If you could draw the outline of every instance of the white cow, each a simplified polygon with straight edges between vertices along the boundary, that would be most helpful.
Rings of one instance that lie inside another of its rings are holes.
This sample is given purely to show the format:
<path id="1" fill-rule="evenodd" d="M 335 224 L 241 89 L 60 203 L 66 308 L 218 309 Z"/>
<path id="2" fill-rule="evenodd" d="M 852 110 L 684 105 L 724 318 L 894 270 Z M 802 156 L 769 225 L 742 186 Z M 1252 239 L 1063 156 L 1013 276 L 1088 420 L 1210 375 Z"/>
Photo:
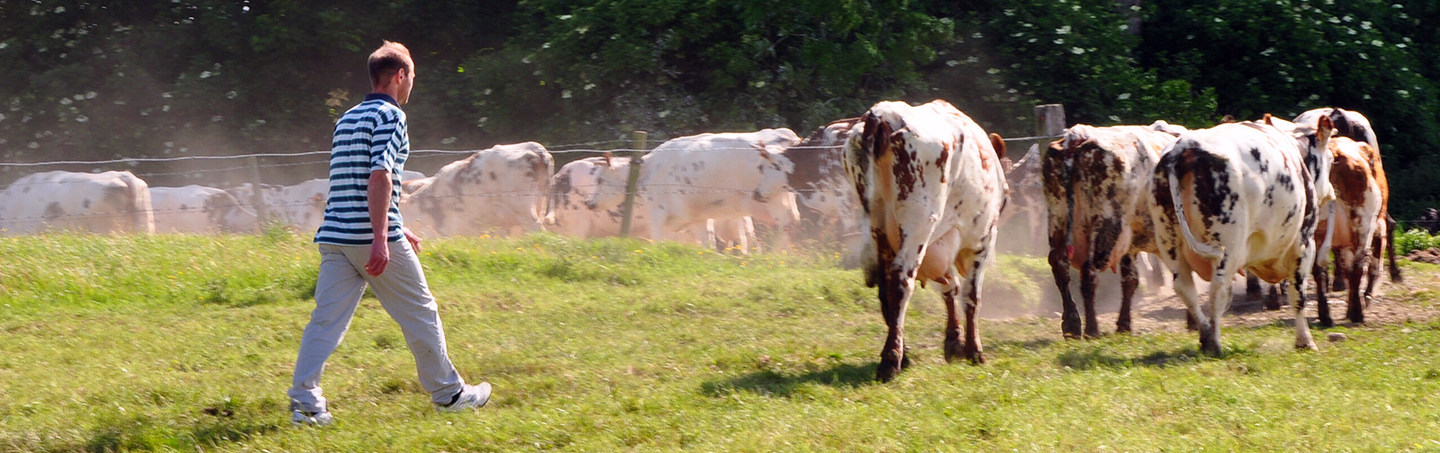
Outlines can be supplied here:
<path id="1" fill-rule="evenodd" d="M 600 173 L 608 171 L 623 175 L 628 175 L 630 158 L 607 155 L 581 159 L 565 165 L 551 178 L 550 214 L 547 218 L 547 230 L 563 235 L 582 239 L 588 238 L 618 236 L 621 228 L 623 213 L 619 206 L 605 210 L 591 210 L 585 206 L 586 200 L 594 196 L 600 187 Z M 649 227 L 642 200 L 637 199 L 633 209 L 630 233 L 631 237 L 649 238 Z M 609 190 L 624 191 L 624 185 Z"/>
<path id="2" fill-rule="evenodd" d="M 498 145 L 446 165 L 434 175 L 431 183 L 401 197 L 401 210 L 404 221 L 414 232 L 444 236 L 468 235 L 472 236 L 504 230 L 512 234 L 543 230 L 551 174 L 555 171 L 553 158 L 543 146 L 533 141 L 518 144 Z"/>
<path id="3" fill-rule="evenodd" d="M 643 200 L 650 222 L 651 238 L 658 240 L 675 240 L 687 231 L 700 244 L 714 244 L 713 233 L 706 227 L 710 219 L 723 220 L 750 217 L 756 222 L 776 225 L 779 231 L 777 249 L 788 247 L 788 228 L 799 220 L 794 193 L 788 189 L 787 175 L 793 171 L 793 164 L 783 153 L 783 149 L 801 142 L 792 130 L 781 128 L 745 133 L 710 133 L 671 139 L 644 156 L 637 184 L 638 199 Z M 612 169 L 600 173 L 600 191 L 585 202 L 591 210 L 611 210 L 623 203 L 627 174 Z"/>
<path id="4" fill-rule="evenodd" d="M 917 280 L 936 282 L 940 287 L 948 313 L 943 353 L 947 361 L 963 359 L 979 364 L 985 361 L 976 323 L 984 274 L 995 253 L 998 221 L 1008 190 L 999 156 L 1004 154 L 1004 143 L 998 135 L 986 133 L 979 125 L 945 101 L 937 100 L 917 107 L 900 102 L 880 102 L 865 113 L 847 141 L 845 167 L 860 197 L 862 229 L 870 231 L 871 238 L 861 256 L 868 286 L 877 286 L 888 333 L 876 376 L 880 381 L 889 381 L 909 362 L 903 333 L 906 310 Z M 963 342 L 956 303 L 962 299 L 965 319 Z"/>
<path id="5" fill-rule="evenodd" d="M 159 233 L 207 233 L 253 231 L 256 225 L 256 214 L 248 209 L 230 193 L 221 189 L 196 185 L 190 185 L 182 187 L 151 187 L 150 191 L 154 213 L 155 231 Z"/>
<path id="6" fill-rule="evenodd" d="M 329 190 L 329 180 L 324 177 L 305 181 L 299 184 L 288 186 L 262 184 L 262 194 L 266 218 L 299 232 L 310 233 L 316 232 L 323 222 L 325 205 Z M 247 183 L 240 186 L 226 190 L 231 194 L 244 206 L 254 207 L 251 184 Z"/>
<path id="7" fill-rule="evenodd" d="M 1151 210 L 1160 258 L 1176 273 L 1175 290 L 1198 323 L 1202 353 L 1220 356 L 1219 323 L 1230 303 L 1233 276 L 1244 269 L 1271 284 L 1284 282 L 1294 314 L 1297 348 L 1316 348 L 1304 312 L 1304 283 L 1316 255 L 1315 231 L 1320 207 L 1335 197 L 1329 178 L 1332 156 L 1327 147 L 1334 126 L 1328 117 L 1320 118 L 1317 125 L 1287 126 L 1284 130 L 1271 125 L 1282 121 L 1267 115 L 1264 123 L 1251 122 L 1222 124 L 1213 128 L 1183 133 L 1158 162 L 1151 182 L 1156 205 Z M 1209 314 L 1202 311 L 1191 272 L 1212 283 Z"/>
<path id="8" fill-rule="evenodd" d="M 128 171 L 111 171 L 99 173 L 81 173 L 61 171 L 51 171 L 28 175 L 13 182 L 0 196 L 0 228 L 7 234 L 37 233 L 49 230 L 69 230 L 102 233 L 137 232 L 149 234 L 155 231 L 151 199 L 148 184 Z"/>

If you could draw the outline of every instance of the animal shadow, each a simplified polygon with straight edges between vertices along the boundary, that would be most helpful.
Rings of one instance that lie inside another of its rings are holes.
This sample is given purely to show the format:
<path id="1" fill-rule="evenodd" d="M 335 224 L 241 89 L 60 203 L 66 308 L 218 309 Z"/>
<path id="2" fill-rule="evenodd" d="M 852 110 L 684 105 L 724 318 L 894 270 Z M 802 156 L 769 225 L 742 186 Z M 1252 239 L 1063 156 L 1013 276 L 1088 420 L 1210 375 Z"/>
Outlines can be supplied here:
<path id="1" fill-rule="evenodd" d="M 1060 354 L 1056 359 L 1056 364 L 1078 370 L 1087 370 L 1101 368 L 1155 367 L 1162 368 L 1199 359 L 1200 355 L 1197 348 L 1192 346 L 1171 351 L 1154 351 L 1137 358 L 1123 357 L 1112 354 L 1102 348 L 1094 348 L 1084 351 L 1071 351 Z"/>
<path id="2" fill-rule="evenodd" d="M 808 384 L 823 385 L 840 388 L 855 388 L 874 383 L 877 361 L 864 364 L 839 364 L 830 368 L 799 374 L 793 374 L 768 370 L 756 371 L 729 379 L 708 381 L 701 385 L 701 391 L 704 395 L 712 397 L 721 397 L 737 393 L 749 393 L 757 395 L 787 398 L 793 396 L 797 389 Z"/>

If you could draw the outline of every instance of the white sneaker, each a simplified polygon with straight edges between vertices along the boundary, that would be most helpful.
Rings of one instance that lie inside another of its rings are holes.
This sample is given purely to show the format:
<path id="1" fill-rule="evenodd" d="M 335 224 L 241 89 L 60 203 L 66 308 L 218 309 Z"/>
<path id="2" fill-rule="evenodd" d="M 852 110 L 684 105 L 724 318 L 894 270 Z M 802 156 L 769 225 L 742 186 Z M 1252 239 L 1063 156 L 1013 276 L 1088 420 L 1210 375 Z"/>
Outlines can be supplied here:
<path id="1" fill-rule="evenodd" d="M 436 404 L 436 409 L 441 412 L 459 412 L 468 409 L 479 408 L 485 406 L 490 398 L 491 394 L 491 385 L 487 382 L 482 382 L 476 385 L 464 385 L 460 393 L 455 396 L 450 403 L 444 405 Z"/>
<path id="2" fill-rule="evenodd" d="M 334 420 L 332 416 L 328 411 L 316 412 L 307 412 L 299 410 L 292 410 L 292 425 L 298 427 L 307 425 L 316 426 L 327 426 L 332 424 Z"/>

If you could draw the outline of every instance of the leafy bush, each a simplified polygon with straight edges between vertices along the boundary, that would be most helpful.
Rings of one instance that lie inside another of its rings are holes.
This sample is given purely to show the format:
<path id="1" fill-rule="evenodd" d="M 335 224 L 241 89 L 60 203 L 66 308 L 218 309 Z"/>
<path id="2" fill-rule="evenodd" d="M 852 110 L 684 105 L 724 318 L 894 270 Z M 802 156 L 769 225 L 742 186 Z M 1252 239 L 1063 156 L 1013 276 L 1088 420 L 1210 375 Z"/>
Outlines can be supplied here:
<path id="1" fill-rule="evenodd" d="M 1393 236 L 1396 252 L 1398 255 L 1404 255 L 1416 250 L 1426 250 L 1432 248 L 1440 248 L 1440 236 L 1433 236 L 1424 230 L 1416 228 L 1402 233 L 1397 231 Z"/>

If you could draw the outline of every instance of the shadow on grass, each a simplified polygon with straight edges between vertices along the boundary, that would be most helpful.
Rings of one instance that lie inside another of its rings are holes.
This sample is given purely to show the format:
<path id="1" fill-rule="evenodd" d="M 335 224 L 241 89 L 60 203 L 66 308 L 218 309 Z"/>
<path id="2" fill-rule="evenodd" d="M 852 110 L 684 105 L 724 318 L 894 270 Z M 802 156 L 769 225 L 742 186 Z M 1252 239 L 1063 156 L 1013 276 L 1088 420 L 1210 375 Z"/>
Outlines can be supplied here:
<path id="1" fill-rule="evenodd" d="M 1044 349 L 1056 343 L 1053 339 L 1039 338 L 1027 340 L 1008 340 L 982 343 L 987 346 L 987 350 L 1003 348 L 1017 348 L 1032 351 L 1036 351 Z"/>
<path id="2" fill-rule="evenodd" d="M 1165 351 L 1155 351 L 1136 358 L 1118 356 L 1099 348 L 1095 348 L 1085 351 L 1071 351 L 1060 354 L 1056 360 L 1057 365 L 1064 366 L 1078 370 L 1085 370 L 1103 368 L 1155 367 L 1160 368 L 1192 362 L 1208 358 L 1200 354 L 1197 347 L 1189 346 L 1177 350 Z M 1227 348 L 1224 352 L 1225 357 L 1247 354 L 1244 350 Z"/>
<path id="3" fill-rule="evenodd" d="M 874 383 L 877 362 L 863 364 L 840 364 L 828 369 L 799 374 L 790 374 L 767 370 L 754 372 L 731 379 L 705 382 L 700 386 L 704 396 L 719 397 L 741 392 L 766 396 L 791 397 L 797 389 L 808 384 L 815 384 L 841 388 L 856 388 Z"/>
<path id="4" fill-rule="evenodd" d="M 87 437 L 76 444 L 50 446 L 46 451 L 73 451 L 106 452 L 143 450 L 147 451 L 175 449 L 201 450 L 249 440 L 253 436 L 271 433 L 279 429 L 279 424 L 244 420 L 222 420 L 210 421 L 176 429 L 166 429 L 148 418 L 149 417 L 115 417 L 103 419 L 90 432 Z"/>

